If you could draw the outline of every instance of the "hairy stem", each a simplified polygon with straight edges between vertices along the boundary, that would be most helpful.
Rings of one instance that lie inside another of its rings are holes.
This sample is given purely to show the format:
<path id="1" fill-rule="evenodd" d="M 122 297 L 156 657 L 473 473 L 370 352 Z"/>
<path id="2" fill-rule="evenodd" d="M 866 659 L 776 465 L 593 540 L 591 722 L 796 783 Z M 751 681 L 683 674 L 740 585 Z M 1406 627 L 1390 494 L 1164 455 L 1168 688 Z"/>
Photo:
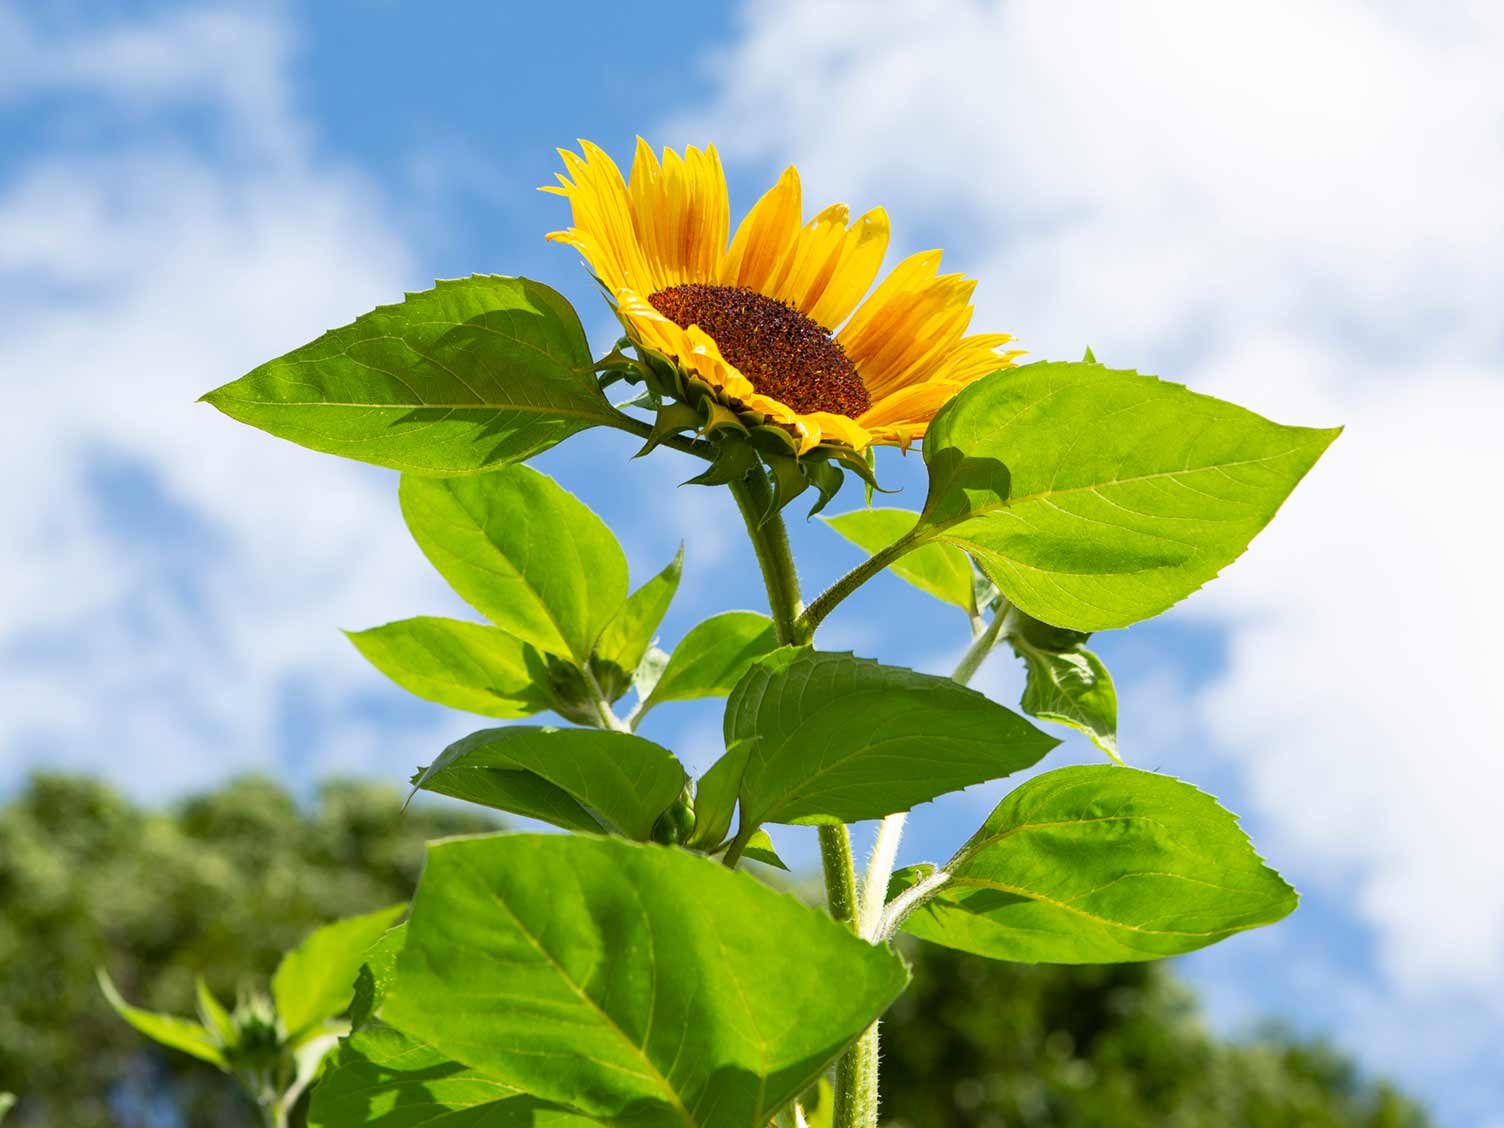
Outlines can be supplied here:
<path id="1" fill-rule="evenodd" d="M 836 581 L 799 616 L 798 624 L 808 637 L 818 626 L 841 602 L 894 561 L 923 542 L 917 528 L 860 564 Z"/>
<path id="2" fill-rule="evenodd" d="M 801 619 L 802 601 L 795 567 L 782 514 L 770 510 L 774 502 L 771 487 L 761 470 L 729 483 L 740 510 L 765 581 L 770 609 L 778 639 L 783 645 L 800 645 L 812 638 L 814 625 Z M 845 825 L 821 825 L 818 834 L 829 912 L 834 919 L 856 928 L 857 894 L 849 831 Z M 861 1128 L 874 1121 L 877 1083 L 875 1054 L 865 1061 L 857 1045 L 837 1062 L 834 1128 Z M 872 1104 L 872 1119 L 857 1119 L 866 1103 Z"/>
<path id="3" fill-rule="evenodd" d="M 631 726 L 619 717 L 607 699 L 588 661 L 580 667 L 592 696 L 594 705 L 600 721 L 600 727 L 610 731 L 629 733 L 633 731 Z"/>
<path id="4" fill-rule="evenodd" d="M 798 620 L 803 606 L 795 567 L 785 525 L 779 513 L 766 514 L 773 503 L 772 490 L 764 474 L 757 470 L 742 479 L 732 480 L 730 488 L 740 510 L 764 578 L 770 609 L 779 642 L 784 645 L 800 645 L 810 640 L 814 630 L 801 627 Z"/>

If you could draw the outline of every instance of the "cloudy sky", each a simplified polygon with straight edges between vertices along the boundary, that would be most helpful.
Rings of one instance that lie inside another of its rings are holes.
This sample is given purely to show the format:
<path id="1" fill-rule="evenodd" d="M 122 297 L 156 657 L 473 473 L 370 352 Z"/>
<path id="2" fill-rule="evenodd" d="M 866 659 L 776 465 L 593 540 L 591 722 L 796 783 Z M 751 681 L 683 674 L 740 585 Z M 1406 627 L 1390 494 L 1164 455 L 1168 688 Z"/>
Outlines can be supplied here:
<path id="1" fill-rule="evenodd" d="M 406 698 L 367 668 L 337 632 L 416 613 L 465 614 L 404 536 L 391 475 L 305 452 L 241 427 L 192 402 L 201 393 L 405 290 L 474 271 L 531 274 L 577 300 L 598 351 L 610 346 L 610 323 L 573 256 L 540 240 L 564 215 L 533 187 L 551 180 L 554 148 L 586 135 L 624 156 L 638 131 L 659 143 L 716 142 L 730 163 L 734 206 L 745 207 L 790 160 L 803 172 L 807 200 L 888 208 L 899 253 L 943 245 L 948 265 L 980 278 L 978 327 L 1013 331 L 1036 357 L 1096 356 L 1237 400 L 1283 422 L 1349 428 L 1272 527 L 1223 578 L 1159 621 L 1099 639 L 1121 685 L 1123 748 L 1131 762 L 1194 779 L 1242 814 L 1261 848 L 1306 894 L 1294 919 L 1183 961 L 1227 1030 L 1273 1016 L 1333 1039 L 1430 1099 L 1450 1128 L 1504 1125 L 1504 776 L 1500 491 L 1504 475 L 1504 8 L 1486 2 L 1178 4 L 908 2 L 701 4 L 512 6 L 325 0 L 318 4 L 0 3 L 0 522 L 0 792 L 39 766 L 94 771 L 153 801 L 257 769 L 301 787 L 354 771 L 395 781 L 476 722 Z M 625 438 L 586 435 L 539 463 L 608 518 L 642 579 L 687 541 L 686 583 L 663 632 L 669 643 L 707 613 L 758 604 L 759 585 L 725 497 L 673 484 L 688 475 L 674 455 L 629 464 Z M 885 579 L 822 634 L 822 644 L 944 671 L 964 644 L 965 625 Z M 917 812 L 904 861 L 941 857 L 998 796 L 986 787 Z M 717 712 L 663 709 L 647 732 L 702 766 L 717 753 Z M 799 527 L 795 542 L 812 591 L 853 563 L 854 554 L 819 526 Z M 1012 663 L 995 658 L 980 684 L 1006 702 L 1021 684 Z M 915 506 L 922 475 L 895 458 L 886 471 Z M 1094 755 L 1072 740 L 1062 759 Z"/>

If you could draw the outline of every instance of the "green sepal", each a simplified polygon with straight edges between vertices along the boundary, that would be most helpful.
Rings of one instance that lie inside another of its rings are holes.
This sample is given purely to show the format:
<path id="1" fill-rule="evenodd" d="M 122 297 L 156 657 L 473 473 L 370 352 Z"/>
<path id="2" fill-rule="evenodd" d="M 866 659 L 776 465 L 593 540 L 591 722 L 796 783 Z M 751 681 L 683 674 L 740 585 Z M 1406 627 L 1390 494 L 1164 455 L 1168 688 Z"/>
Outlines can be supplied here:
<path id="1" fill-rule="evenodd" d="M 772 497 L 768 510 L 761 517 L 759 525 L 765 524 L 786 506 L 806 490 L 810 484 L 803 465 L 799 459 L 786 455 L 775 455 L 763 454 L 763 460 L 769 470 L 773 486 Z"/>
<path id="2" fill-rule="evenodd" d="M 703 473 L 685 481 L 682 485 L 721 485 L 744 479 L 749 474 L 757 471 L 758 457 L 750 443 L 728 438 L 724 438 L 715 444 L 715 452 L 710 466 Z"/>
<path id="3" fill-rule="evenodd" d="M 687 404 L 676 402 L 668 402 L 660 407 L 649 435 L 644 445 L 633 457 L 640 458 L 648 454 L 670 437 L 698 427 L 700 423 L 700 414 L 695 408 Z"/>

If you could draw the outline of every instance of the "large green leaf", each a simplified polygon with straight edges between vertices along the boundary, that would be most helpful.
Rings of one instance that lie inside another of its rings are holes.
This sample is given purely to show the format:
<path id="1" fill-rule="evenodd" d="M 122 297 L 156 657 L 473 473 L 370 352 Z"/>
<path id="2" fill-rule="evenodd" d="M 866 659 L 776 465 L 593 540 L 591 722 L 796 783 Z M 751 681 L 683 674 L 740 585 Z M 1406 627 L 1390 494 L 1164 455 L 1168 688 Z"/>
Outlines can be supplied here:
<path id="1" fill-rule="evenodd" d="M 526 788 L 528 775 L 559 791 L 574 804 L 566 819 L 551 817 L 534 801 L 532 809 L 495 802 L 503 810 L 545 819 L 574 830 L 599 830 L 602 824 L 636 840 L 648 840 L 655 821 L 681 794 L 687 775 L 671 752 L 643 738 L 619 732 L 527 726 L 509 726 L 478 731 L 449 746 L 415 781 L 417 788 L 474 800 L 481 787 L 491 786 L 497 798 L 509 799 L 519 783 Z M 541 791 L 524 792 L 531 799 Z"/>
<path id="2" fill-rule="evenodd" d="M 366 958 L 366 953 L 408 908 L 400 903 L 369 914 L 339 920 L 314 930 L 299 946 L 284 955 L 272 978 L 272 996 L 287 1038 L 293 1041 L 315 1026 L 344 1012 L 350 1006 L 358 974 Z"/>
<path id="3" fill-rule="evenodd" d="M 309 1112 L 309 1128 L 335 1128 L 371 1124 L 392 1128 L 412 1128 L 437 1123 L 466 1128 L 584 1128 L 595 1123 L 543 1104 L 492 1078 L 451 1061 L 411 1037 L 373 1019 L 395 979 L 396 962 L 406 938 L 406 924 L 391 928 L 368 952 L 357 985 L 357 1001 L 352 1011 L 353 1034 L 344 1040 L 314 1094 Z"/>
<path id="4" fill-rule="evenodd" d="M 536 713 L 551 706 L 546 696 L 536 684 L 525 657 L 527 644 L 497 627 L 437 617 L 415 617 L 347 635 L 363 656 L 385 675 L 414 695 L 460 710 L 509 720 Z"/>
<path id="5" fill-rule="evenodd" d="M 631 594 L 600 636 L 592 664 L 602 685 L 608 686 L 607 695 L 613 701 L 631 685 L 632 676 L 645 656 L 677 591 L 682 574 L 684 553 L 682 543 L 677 554 L 666 568 Z"/>
<path id="6" fill-rule="evenodd" d="M 905 929 L 927 940 L 989 957 L 1024 962 L 1079 963 L 1126 962 L 1180 954 L 1209 945 L 1236 932 L 1278 921 L 1294 909 L 1298 899 L 1293 889 L 1258 857 L 1236 820 L 1211 797 L 1171 777 L 1109 765 L 1062 768 L 1037 777 L 1010 793 L 948 867 L 952 874 L 939 895 L 907 919 Z M 922 875 L 912 869 L 895 876 L 894 893 Z"/>
<path id="7" fill-rule="evenodd" d="M 997 373 L 966 388 L 941 410 L 927 432 L 923 450 L 931 478 L 923 539 L 937 536 L 971 553 L 1013 604 L 1044 622 L 1086 631 L 1125 626 L 1160 613 L 1202 586 L 1241 554 L 1340 431 L 1281 426 L 1238 407 L 1149 376 L 1085 363 L 1044 362 Z"/>
<path id="8" fill-rule="evenodd" d="M 951 545 L 936 542 L 921 546 L 903 555 L 889 565 L 889 569 L 903 579 L 931 595 L 959 607 L 969 615 L 975 614 L 974 571 L 965 553 Z M 823 519 L 838 533 L 871 555 L 889 547 L 913 529 L 919 517 L 917 513 L 901 509 L 877 508 L 859 510 Z"/>
<path id="9" fill-rule="evenodd" d="M 342 1044 L 327 1073 L 314 1091 L 308 1119 L 310 1128 L 349 1128 L 358 1124 L 382 1128 L 420 1128 L 441 1123 L 445 1128 L 593 1128 L 598 1122 L 552 1106 L 480 1072 L 454 1062 L 424 1044 L 378 1021 L 356 1032 Z"/>
<path id="10" fill-rule="evenodd" d="M 775 1111 L 796 1096 L 887 1007 L 905 985 L 908 973 L 893 952 L 866 943 L 822 913 L 749 877 L 682 850 L 585 836 L 497 835 L 432 843 L 384 1020 L 442 1054 L 543 1100 L 565 1105 L 608 1125 L 636 1128 L 762 1128 Z"/>
<path id="11" fill-rule="evenodd" d="M 220 1040 L 200 1023 L 176 1016 L 154 1012 L 128 1004 L 119 993 L 110 977 L 103 969 L 98 969 L 97 976 L 100 987 L 110 1005 L 120 1017 L 139 1032 L 162 1045 L 180 1051 L 225 1070 L 229 1069 Z"/>
<path id="12" fill-rule="evenodd" d="M 766 822 L 825 821 L 854 822 L 902 811 L 944 793 L 1005 776 L 1033 764 L 1059 742 L 1004 707 L 953 681 L 842 654 L 790 648 L 768 657 L 750 669 L 727 701 L 724 724 L 727 748 L 752 741 L 740 787 L 742 829 Z"/>
<path id="13" fill-rule="evenodd" d="M 588 427 L 615 424 L 621 417 L 601 393 L 592 373 L 592 359 L 577 316 L 563 297 L 543 284 L 520 278 L 475 276 L 437 283 L 434 289 L 408 295 L 402 303 L 380 307 L 202 398 L 235 419 L 313 449 L 407 471 L 444 474 L 469 473 L 523 460 Z"/>
<path id="14" fill-rule="evenodd" d="M 520 465 L 477 477 L 438 479 L 404 475 L 400 489 L 402 509 L 410 531 L 428 559 L 462 597 L 506 632 L 547 652 L 567 656 L 580 665 L 588 659 L 604 627 L 616 616 L 627 596 L 627 560 L 609 529 L 584 505 L 542 473 Z"/>
<path id="15" fill-rule="evenodd" d="M 686 700 L 727 695 L 755 661 L 779 647 L 774 624 L 766 615 L 746 611 L 729 611 L 711 617 L 693 627 L 674 649 L 644 708 L 674 700 Z"/>
<path id="16" fill-rule="evenodd" d="M 1083 647 L 1089 635 L 1048 626 L 1014 608 L 1008 608 L 1005 629 L 1010 647 L 1026 663 L 1027 679 L 1020 707 L 1031 716 L 1067 725 L 1087 735 L 1091 741 L 1115 762 L 1122 763 L 1117 744 L 1117 698 L 1111 676 L 1097 655 Z"/>

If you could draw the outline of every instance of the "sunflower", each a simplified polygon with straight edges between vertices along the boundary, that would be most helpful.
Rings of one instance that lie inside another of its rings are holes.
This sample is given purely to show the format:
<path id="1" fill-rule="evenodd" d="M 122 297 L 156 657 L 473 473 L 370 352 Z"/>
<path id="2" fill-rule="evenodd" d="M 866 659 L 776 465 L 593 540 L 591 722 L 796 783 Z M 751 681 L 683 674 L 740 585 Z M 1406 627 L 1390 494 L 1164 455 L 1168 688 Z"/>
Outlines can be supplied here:
<path id="1" fill-rule="evenodd" d="M 846 204 L 834 204 L 803 223 L 800 177 L 791 165 L 749 212 L 729 241 L 729 200 L 723 169 L 714 147 L 657 153 L 640 138 L 629 181 L 600 147 L 581 141 L 583 155 L 560 149 L 568 175 L 546 189 L 569 200 L 574 226 L 547 237 L 578 249 L 608 291 L 633 343 L 672 360 L 685 375 L 709 389 L 718 401 L 753 426 L 779 425 L 794 438 L 798 455 L 832 442 L 859 452 L 876 443 L 906 447 L 921 437 L 939 408 L 968 383 L 1013 363 L 1018 351 L 999 351 L 1014 338 L 1007 334 L 964 335 L 972 317 L 973 280 L 939 272 L 941 251 L 924 251 L 907 258 L 873 290 L 890 238 L 887 215 L 877 208 L 852 221 Z"/>

